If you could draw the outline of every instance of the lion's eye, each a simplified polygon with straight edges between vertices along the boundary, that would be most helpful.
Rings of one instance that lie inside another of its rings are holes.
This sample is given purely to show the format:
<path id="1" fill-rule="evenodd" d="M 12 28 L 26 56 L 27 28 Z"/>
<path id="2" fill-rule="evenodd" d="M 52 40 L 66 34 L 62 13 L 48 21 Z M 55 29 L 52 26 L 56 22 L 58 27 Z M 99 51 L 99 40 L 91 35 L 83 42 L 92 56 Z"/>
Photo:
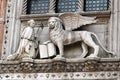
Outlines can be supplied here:
<path id="1" fill-rule="evenodd" d="M 54 24 L 56 21 L 53 21 Z"/>

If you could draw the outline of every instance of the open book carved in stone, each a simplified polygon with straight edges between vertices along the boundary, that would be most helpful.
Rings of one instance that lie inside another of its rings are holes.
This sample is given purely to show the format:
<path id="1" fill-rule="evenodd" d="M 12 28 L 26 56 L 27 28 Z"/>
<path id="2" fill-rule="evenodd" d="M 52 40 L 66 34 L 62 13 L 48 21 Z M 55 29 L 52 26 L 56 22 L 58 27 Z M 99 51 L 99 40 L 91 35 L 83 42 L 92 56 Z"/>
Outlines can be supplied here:
<path id="1" fill-rule="evenodd" d="M 78 28 L 79 28 L 84 25 L 95 23 L 96 23 L 95 17 L 85 17 L 80 15 L 76 13 L 64 13 L 60 15 L 58 19 L 58 17 L 53 17 L 49 18 L 48 22 L 50 37 L 52 41 L 56 46 L 57 44 L 57 46 L 59 50 L 59 55 L 56 57 L 63 57 L 64 55 L 64 45 L 66 45 L 74 43 L 80 41 L 83 43 L 81 44 L 82 46 L 83 51 L 81 57 L 85 57 L 87 55 L 88 51 L 87 45 L 88 46 L 94 49 L 94 52 L 90 54 L 89 58 L 90 57 L 98 57 L 99 50 L 99 46 L 103 48 L 105 52 L 109 53 L 113 55 L 115 55 L 115 54 L 111 52 L 104 48 L 100 42 L 100 41 L 97 36 L 97 35 L 92 32 L 84 31 L 71 31 Z M 98 46 L 93 40 L 92 36 L 94 36 L 97 40 L 99 44 Z"/>

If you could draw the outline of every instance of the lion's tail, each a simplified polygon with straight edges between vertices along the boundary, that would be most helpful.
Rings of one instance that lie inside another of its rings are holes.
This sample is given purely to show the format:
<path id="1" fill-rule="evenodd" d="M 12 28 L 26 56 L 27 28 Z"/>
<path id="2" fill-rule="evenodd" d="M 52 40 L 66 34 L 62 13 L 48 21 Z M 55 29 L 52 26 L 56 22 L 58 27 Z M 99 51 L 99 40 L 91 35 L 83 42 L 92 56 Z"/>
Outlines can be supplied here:
<path id="1" fill-rule="evenodd" d="M 112 56 L 116 56 L 117 55 L 113 52 L 107 50 L 102 44 L 97 35 L 91 32 L 91 36 L 92 34 L 96 39 L 101 48 L 105 50 L 105 52 L 110 53 L 108 54 L 112 54 Z"/>

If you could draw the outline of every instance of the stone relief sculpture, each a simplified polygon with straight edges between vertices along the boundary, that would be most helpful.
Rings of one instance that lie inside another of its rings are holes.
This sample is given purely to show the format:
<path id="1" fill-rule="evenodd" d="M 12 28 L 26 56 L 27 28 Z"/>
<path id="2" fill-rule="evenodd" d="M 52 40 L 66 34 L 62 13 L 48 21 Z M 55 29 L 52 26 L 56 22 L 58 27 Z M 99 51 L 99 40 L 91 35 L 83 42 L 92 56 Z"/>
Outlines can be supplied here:
<path id="1" fill-rule="evenodd" d="M 14 54 L 9 55 L 7 58 L 7 60 L 19 60 L 25 58 L 30 58 L 28 59 L 35 58 L 37 54 L 36 52 L 35 54 L 35 46 L 34 39 L 35 41 L 34 37 L 35 33 L 34 35 L 34 29 L 33 29 L 35 25 L 35 21 L 32 19 L 28 21 L 28 26 L 24 28 L 23 32 L 22 32 L 20 41 L 19 46 L 17 50 Z"/>
<path id="2" fill-rule="evenodd" d="M 40 59 L 49 58 L 55 56 L 62 58 L 64 55 L 64 45 L 66 45 L 71 44 L 76 42 L 80 42 L 80 44 L 82 48 L 82 53 L 80 57 L 81 58 L 83 58 L 87 56 L 88 52 L 88 46 L 94 49 L 94 52 L 89 55 L 88 57 L 98 57 L 99 51 L 99 47 L 102 47 L 104 51 L 113 55 L 115 55 L 115 54 L 111 52 L 104 48 L 97 36 L 97 35 L 91 32 L 85 31 L 71 31 L 78 28 L 80 28 L 80 26 L 88 24 L 96 23 L 96 21 L 94 17 L 84 17 L 78 14 L 74 13 L 64 13 L 59 16 L 59 18 L 57 17 L 53 17 L 49 18 L 48 22 L 49 32 L 50 37 L 51 41 L 49 40 L 42 41 L 41 40 L 39 44 L 38 41 L 40 40 L 37 40 L 35 39 L 35 35 L 37 35 L 37 37 L 43 36 L 45 35 L 39 35 L 42 33 L 38 33 L 38 29 L 35 30 L 34 28 L 35 24 L 35 21 L 33 20 L 32 19 L 28 21 L 28 26 L 24 28 L 22 32 L 20 42 L 17 51 L 13 54 L 9 55 L 7 58 L 7 60 L 19 60 L 24 58 L 31 59 L 36 58 L 39 52 Z M 54 45 L 54 44 L 58 47 L 59 51 L 59 55 L 57 55 L 55 46 Z M 98 46 L 94 41 L 92 36 L 94 36 L 99 44 Z M 37 52 L 35 51 L 36 49 L 37 47 Z M 36 42 L 36 40 L 37 41 L 37 45 Z M 42 32 L 41 29 L 40 31 Z M 48 34 L 47 37 L 48 39 Z"/>
<path id="3" fill-rule="evenodd" d="M 56 17 L 50 17 L 48 21 L 48 22 L 50 37 L 52 41 L 59 49 L 59 55 L 56 57 L 63 57 L 64 55 L 64 45 L 66 45 L 74 43 L 80 41 L 82 42 L 82 46 L 83 52 L 81 56 L 81 57 L 85 57 L 87 55 L 88 51 L 87 46 L 89 46 L 93 48 L 94 50 L 94 52 L 87 57 L 98 57 L 99 51 L 99 46 L 103 48 L 105 52 L 109 53 L 113 55 L 115 55 L 115 54 L 105 49 L 100 42 L 98 38 L 94 33 L 86 31 L 71 31 L 78 28 L 83 25 L 89 24 L 96 23 L 96 22 L 95 18 L 88 17 L 84 17 L 78 14 L 72 13 L 65 13 L 61 15 L 58 17 L 60 18 Z M 99 44 L 98 46 L 93 40 L 92 36 L 94 36 L 97 40 Z M 64 26 L 65 30 L 63 28 Z"/>

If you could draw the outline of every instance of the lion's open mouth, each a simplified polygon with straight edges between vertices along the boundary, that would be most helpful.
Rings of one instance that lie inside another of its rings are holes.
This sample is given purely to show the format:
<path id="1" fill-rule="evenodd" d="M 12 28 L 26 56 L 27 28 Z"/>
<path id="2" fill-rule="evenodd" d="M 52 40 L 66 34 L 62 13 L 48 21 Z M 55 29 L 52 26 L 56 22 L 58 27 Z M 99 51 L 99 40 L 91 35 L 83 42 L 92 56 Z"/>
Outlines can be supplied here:
<path id="1" fill-rule="evenodd" d="M 50 29 L 54 29 L 54 26 L 52 25 L 50 25 Z"/>

